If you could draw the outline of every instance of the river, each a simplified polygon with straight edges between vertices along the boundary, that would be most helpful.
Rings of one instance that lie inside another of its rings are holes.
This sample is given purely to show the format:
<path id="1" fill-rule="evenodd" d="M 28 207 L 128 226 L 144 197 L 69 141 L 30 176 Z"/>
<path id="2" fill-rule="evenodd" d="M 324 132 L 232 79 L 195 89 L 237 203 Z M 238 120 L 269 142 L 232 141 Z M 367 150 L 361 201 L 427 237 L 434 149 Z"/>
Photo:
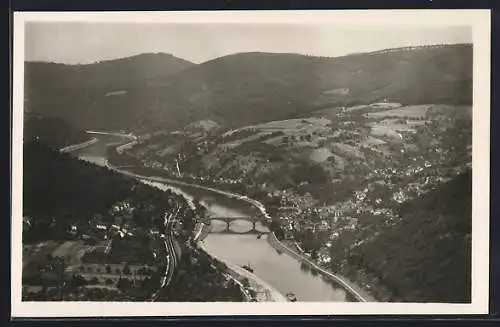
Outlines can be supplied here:
<path id="1" fill-rule="evenodd" d="M 282 294 L 293 292 L 299 301 L 335 302 L 346 301 L 345 291 L 337 287 L 319 275 L 313 275 L 309 269 L 302 269 L 300 262 L 285 254 L 278 253 L 267 241 L 265 235 L 258 239 L 256 235 L 249 234 L 245 235 L 210 233 L 203 241 L 205 249 L 211 254 L 237 265 L 244 265 L 249 264 L 254 270 L 254 274 L 271 285 Z M 256 214 L 258 209 L 241 200 L 230 198 L 220 194 L 191 186 L 169 185 L 163 183 L 143 181 L 161 189 L 173 188 L 187 197 L 197 199 L 206 206 L 212 217 L 239 217 Z M 75 151 L 71 154 L 104 167 L 107 155 L 106 146 L 124 141 L 123 138 L 118 136 L 102 135 L 95 135 L 99 141 L 83 149 Z M 252 228 L 251 223 L 244 220 L 238 220 L 231 223 L 231 230 L 241 232 L 247 231 Z M 212 231 L 224 230 L 225 222 L 212 221 Z M 264 232 L 267 227 L 257 224 L 256 229 Z"/>

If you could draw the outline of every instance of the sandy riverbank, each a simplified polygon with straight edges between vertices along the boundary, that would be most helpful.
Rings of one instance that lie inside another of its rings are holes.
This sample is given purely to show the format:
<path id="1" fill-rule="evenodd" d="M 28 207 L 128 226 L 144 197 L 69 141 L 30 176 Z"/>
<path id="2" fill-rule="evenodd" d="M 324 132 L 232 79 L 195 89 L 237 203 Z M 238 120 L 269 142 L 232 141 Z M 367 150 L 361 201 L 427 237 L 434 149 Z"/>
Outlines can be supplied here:
<path id="1" fill-rule="evenodd" d="M 204 242 L 200 240 L 199 244 L 200 248 L 204 250 L 208 254 L 215 259 L 225 264 L 233 275 L 238 279 L 243 278 L 247 278 L 251 286 L 256 292 L 261 294 L 265 294 L 265 296 L 257 296 L 258 300 L 262 301 L 279 302 L 288 302 L 287 298 L 282 294 L 266 282 L 261 279 L 254 274 L 248 271 L 243 268 L 233 264 L 218 257 L 210 253 L 206 250 Z"/>
<path id="2" fill-rule="evenodd" d="M 89 140 L 82 143 L 72 145 L 64 147 L 58 150 L 60 151 L 58 152 L 65 153 L 82 149 L 93 144 L 94 144 L 100 140 L 97 138 L 93 138 Z"/>

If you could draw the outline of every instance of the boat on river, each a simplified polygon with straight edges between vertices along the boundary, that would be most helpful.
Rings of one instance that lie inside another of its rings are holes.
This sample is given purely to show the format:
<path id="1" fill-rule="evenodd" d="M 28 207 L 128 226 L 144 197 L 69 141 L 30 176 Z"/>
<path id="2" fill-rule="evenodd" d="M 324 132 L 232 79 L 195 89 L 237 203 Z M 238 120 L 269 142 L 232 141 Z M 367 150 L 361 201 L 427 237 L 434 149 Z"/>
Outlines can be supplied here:
<path id="1" fill-rule="evenodd" d="M 252 273 L 254 272 L 253 268 L 248 264 L 249 265 L 244 265 L 241 267 L 248 271 Z"/>

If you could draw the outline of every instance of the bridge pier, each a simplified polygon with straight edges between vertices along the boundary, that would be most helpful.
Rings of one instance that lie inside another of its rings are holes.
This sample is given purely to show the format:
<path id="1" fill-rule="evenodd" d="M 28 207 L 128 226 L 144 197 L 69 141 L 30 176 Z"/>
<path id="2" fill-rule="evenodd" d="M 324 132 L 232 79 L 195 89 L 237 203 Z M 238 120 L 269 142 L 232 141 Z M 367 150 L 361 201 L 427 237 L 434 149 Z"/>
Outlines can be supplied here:
<path id="1" fill-rule="evenodd" d="M 212 220 L 217 220 L 223 222 L 227 223 L 226 224 L 225 232 L 229 232 L 231 223 L 236 220 L 244 220 L 248 221 L 252 223 L 252 227 L 251 232 L 257 231 L 256 228 L 257 223 L 262 221 L 258 218 L 252 217 L 207 217 L 201 220 L 206 223 L 207 223 L 211 221 Z"/>

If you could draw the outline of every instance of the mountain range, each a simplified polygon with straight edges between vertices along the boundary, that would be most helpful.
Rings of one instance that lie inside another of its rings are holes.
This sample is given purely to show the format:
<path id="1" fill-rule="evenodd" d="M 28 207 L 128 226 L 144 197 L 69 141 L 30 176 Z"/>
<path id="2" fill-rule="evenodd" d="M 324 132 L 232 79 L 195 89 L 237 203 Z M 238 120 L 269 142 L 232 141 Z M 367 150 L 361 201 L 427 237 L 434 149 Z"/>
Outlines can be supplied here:
<path id="1" fill-rule="evenodd" d="M 209 119 L 221 125 L 233 128 L 266 121 L 293 118 L 323 108 L 370 103 L 382 100 L 393 101 L 405 104 L 439 103 L 456 104 L 472 104 L 472 44 L 457 44 L 395 49 L 390 51 L 356 54 L 334 58 L 274 53 L 240 53 L 222 57 L 200 64 L 195 64 L 168 54 L 149 54 L 85 65 L 70 65 L 35 62 L 25 62 L 25 111 L 63 119 L 82 128 L 146 131 L 153 129 L 176 129 L 198 120 Z"/>

